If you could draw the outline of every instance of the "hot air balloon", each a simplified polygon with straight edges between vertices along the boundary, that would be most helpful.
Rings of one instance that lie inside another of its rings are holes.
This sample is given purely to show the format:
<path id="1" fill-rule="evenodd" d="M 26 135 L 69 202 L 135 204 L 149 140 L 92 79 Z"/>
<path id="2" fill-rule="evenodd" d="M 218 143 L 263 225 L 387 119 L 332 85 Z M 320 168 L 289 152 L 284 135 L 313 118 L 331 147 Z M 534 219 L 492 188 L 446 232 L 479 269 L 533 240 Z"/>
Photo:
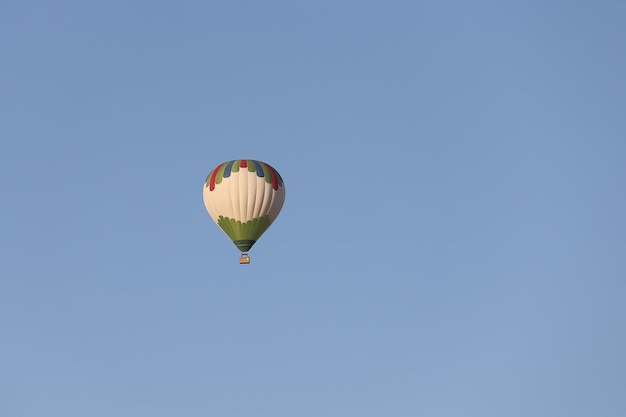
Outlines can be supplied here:
<path id="1" fill-rule="evenodd" d="M 241 252 L 240 264 L 250 264 L 250 259 L 247 253 L 250 249 L 275 220 L 284 204 L 285 194 L 285 187 L 282 179 L 278 172 L 268 164 L 257 160 L 242 159 L 224 162 L 210 172 L 205 182 L 203 192 L 203 198 L 206 209 L 211 217 L 233 242 Z"/>

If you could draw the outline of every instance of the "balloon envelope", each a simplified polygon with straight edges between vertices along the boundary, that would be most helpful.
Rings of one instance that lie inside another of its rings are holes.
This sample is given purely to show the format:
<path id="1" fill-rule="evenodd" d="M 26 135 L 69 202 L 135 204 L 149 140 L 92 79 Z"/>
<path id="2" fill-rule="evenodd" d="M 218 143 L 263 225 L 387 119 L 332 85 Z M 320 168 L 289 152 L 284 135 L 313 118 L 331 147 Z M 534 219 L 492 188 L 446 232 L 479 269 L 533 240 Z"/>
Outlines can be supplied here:
<path id="1" fill-rule="evenodd" d="M 242 252 L 248 251 L 273 222 L 278 215 L 284 203 L 285 195 L 285 189 L 283 181 L 278 172 L 268 164 L 260 161 L 243 159 L 224 162 L 210 172 L 204 184 L 203 195 L 204 204 L 209 214 L 216 223 Z"/>

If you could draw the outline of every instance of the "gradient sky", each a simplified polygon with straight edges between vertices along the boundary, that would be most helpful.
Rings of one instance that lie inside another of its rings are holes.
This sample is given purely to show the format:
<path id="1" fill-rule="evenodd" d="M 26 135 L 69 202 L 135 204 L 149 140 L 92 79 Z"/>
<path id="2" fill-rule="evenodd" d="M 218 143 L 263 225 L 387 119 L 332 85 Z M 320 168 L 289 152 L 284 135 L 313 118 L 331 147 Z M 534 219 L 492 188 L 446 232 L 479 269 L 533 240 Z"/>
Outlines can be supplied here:
<path id="1" fill-rule="evenodd" d="M 626 3 L 622 1 L 120 1 L 1 1 L 0 10 L 0 415 L 10 417 L 384 417 L 553 417 L 626 416 L 626 56 Z M 208 172 L 223 160 L 256 158 L 274 165 L 285 181 L 288 196 L 280 217 L 250 252 L 252 265 L 239 266 L 237 249 L 213 223 L 202 205 L 202 186 Z"/>

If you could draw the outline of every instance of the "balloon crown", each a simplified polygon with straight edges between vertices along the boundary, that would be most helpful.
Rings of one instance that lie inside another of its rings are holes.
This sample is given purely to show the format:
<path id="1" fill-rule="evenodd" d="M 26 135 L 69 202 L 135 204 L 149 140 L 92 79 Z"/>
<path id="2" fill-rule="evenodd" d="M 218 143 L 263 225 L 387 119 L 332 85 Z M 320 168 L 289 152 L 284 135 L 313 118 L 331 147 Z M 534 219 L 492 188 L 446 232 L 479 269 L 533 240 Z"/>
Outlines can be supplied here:
<path id="1" fill-rule="evenodd" d="M 250 172 L 256 172 L 257 177 L 264 178 L 267 183 L 272 184 L 273 190 L 278 190 L 279 186 L 283 186 L 283 181 L 279 173 L 272 167 L 268 164 L 260 161 L 254 160 L 240 159 L 242 160 L 233 160 L 225 162 L 219 165 L 210 172 L 205 182 L 205 187 L 208 187 L 210 191 L 214 190 L 216 185 L 220 184 L 224 178 L 229 178 L 232 173 L 236 173 L 240 171 L 240 169 L 246 169 Z"/>

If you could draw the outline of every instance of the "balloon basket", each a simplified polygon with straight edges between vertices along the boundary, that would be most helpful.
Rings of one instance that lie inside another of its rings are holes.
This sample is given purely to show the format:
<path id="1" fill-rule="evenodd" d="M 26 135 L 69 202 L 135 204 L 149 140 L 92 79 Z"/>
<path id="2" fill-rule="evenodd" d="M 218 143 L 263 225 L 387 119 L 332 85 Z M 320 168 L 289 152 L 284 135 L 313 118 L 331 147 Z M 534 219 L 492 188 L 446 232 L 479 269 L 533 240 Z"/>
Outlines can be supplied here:
<path id="1" fill-rule="evenodd" d="M 240 264 L 248 264 L 250 263 L 250 259 L 248 255 L 244 253 L 240 257 Z"/>

